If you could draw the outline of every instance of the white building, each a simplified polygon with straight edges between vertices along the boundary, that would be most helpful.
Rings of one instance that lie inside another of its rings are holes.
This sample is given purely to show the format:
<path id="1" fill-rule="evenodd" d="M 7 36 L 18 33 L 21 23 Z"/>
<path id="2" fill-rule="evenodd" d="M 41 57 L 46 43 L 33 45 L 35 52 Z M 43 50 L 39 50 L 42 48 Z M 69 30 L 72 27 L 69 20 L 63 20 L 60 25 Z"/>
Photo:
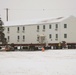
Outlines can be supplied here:
<path id="1" fill-rule="evenodd" d="M 5 32 L 4 30 L 5 36 L 7 39 L 8 44 L 14 43 L 15 44 L 27 44 L 34 43 L 32 44 L 47 43 L 58 43 L 64 41 L 66 41 L 68 43 L 76 43 L 76 31 L 75 33 L 76 29 L 76 17 L 72 16 L 70 16 L 65 18 L 63 17 L 56 18 L 52 19 L 40 20 L 36 20 L 32 21 L 34 20 L 28 21 L 26 19 L 26 21 L 10 22 L 5 23 L 4 28 L 5 26 Z"/>

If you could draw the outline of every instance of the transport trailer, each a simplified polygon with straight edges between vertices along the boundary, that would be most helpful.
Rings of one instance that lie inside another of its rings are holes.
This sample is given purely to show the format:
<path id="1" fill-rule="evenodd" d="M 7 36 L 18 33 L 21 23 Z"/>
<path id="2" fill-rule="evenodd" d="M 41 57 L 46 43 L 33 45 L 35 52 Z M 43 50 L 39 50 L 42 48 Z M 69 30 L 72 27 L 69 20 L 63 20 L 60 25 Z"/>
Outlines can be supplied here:
<path id="1" fill-rule="evenodd" d="M 0 44 L 0 49 L 1 51 L 3 47 L 3 50 L 5 46 L 5 51 L 14 51 L 18 50 L 23 51 L 37 51 L 42 49 L 43 46 L 45 49 L 45 50 L 52 49 L 67 49 L 65 48 L 70 49 L 76 49 L 76 43 L 71 43 L 61 42 L 63 43 L 59 42 L 60 43 L 48 43 L 47 47 L 46 44 L 32 44 L 34 43 L 28 44 L 12 44 L 14 43 L 5 45 Z"/>

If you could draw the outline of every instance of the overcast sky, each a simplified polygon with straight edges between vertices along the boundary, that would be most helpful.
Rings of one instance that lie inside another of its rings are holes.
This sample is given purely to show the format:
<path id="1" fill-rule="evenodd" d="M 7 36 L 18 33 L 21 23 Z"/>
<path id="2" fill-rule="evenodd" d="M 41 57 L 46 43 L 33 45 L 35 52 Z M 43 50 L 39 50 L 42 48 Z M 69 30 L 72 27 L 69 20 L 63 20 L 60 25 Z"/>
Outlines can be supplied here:
<path id="1" fill-rule="evenodd" d="M 76 0 L 0 0 L 0 15 L 4 22 L 6 19 L 6 10 L 4 9 L 8 8 L 9 10 L 9 21 L 16 20 L 32 19 L 47 18 L 57 17 L 60 16 L 58 17 L 63 16 L 72 15 L 76 16 Z"/>

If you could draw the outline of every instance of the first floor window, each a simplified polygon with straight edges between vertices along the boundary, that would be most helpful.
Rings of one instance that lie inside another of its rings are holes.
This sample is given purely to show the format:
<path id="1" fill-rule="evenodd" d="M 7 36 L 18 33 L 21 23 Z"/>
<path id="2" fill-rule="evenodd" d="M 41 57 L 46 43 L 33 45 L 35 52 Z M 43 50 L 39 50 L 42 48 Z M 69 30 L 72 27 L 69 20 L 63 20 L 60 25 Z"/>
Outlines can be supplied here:
<path id="1" fill-rule="evenodd" d="M 37 41 L 39 41 L 39 36 L 37 36 Z"/>
<path id="2" fill-rule="evenodd" d="M 64 38 L 67 38 L 67 34 L 64 34 Z"/>
<path id="3" fill-rule="evenodd" d="M 7 30 L 8 34 L 10 30 L 8 26 Z"/>
<path id="4" fill-rule="evenodd" d="M 10 37 L 8 36 L 7 38 L 9 43 Z"/>
<path id="5" fill-rule="evenodd" d="M 25 36 L 23 34 L 23 43 L 25 40 Z"/>
<path id="6" fill-rule="evenodd" d="M 52 36 L 53 35 L 49 34 L 49 38 L 52 38 Z"/>
<path id="7" fill-rule="evenodd" d="M 17 36 L 17 39 L 19 43 L 20 36 Z"/>
<path id="8" fill-rule="evenodd" d="M 56 38 L 58 38 L 58 34 L 56 34 Z"/>

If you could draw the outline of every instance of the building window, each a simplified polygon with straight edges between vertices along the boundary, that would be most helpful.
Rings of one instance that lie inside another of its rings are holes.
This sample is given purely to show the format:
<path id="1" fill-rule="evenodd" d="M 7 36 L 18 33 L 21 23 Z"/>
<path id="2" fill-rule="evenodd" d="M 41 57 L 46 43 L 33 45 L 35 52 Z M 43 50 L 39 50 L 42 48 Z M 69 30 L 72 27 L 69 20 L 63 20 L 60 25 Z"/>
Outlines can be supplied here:
<path id="1" fill-rule="evenodd" d="M 43 25 L 43 30 L 41 31 L 45 32 L 45 25 Z"/>
<path id="2" fill-rule="evenodd" d="M 49 34 L 49 38 L 52 38 L 52 36 L 53 35 Z"/>
<path id="3" fill-rule="evenodd" d="M 67 34 L 64 34 L 64 38 L 67 38 Z"/>
<path id="4" fill-rule="evenodd" d="M 39 30 L 39 24 L 37 27 L 37 30 Z"/>
<path id="5" fill-rule="evenodd" d="M 25 36 L 23 34 L 23 43 L 25 40 Z"/>
<path id="6" fill-rule="evenodd" d="M 43 29 L 45 29 L 45 25 L 43 25 Z"/>
<path id="7" fill-rule="evenodd" d="M 56 24 L 56 28 L 58 28 L 58 24 Z"/>
<path id="8" fill-rule="evenodd" d="M 37 32 L 39 32 L 39 24 L 37 27 Z"/>
<path id="9" fill-rule="evenodd" d="M 20 30 L 18 26 L 17 28 L 17 32 L 19 33 L 19 29 Z"/>
<path id="10" fill-rule="evenodd" d="M 10 37 L 8 35 L 7 40 L 8 38 L 8 43 L 10 41 Z"/>
<path id="11" fill-rule="evenodd" d="M 8 26 L 7 30 L 8 34 L 10 30 Z"/>
<path id="12" fill-rule="evenodd" d="M 58 40 L 58 34 L 56 34 L 56 39 L 54 40 Z"/>
<path id="13" fill-rule="evenodd" d="M 56 34 L 56 38 L 58 38 L 58 34 Z"/>
<path id="14" fill-rule="evenodd" d="M 17 40 L 19 43 L 20 36 L 17 36 Z"/>
<path id="15" fill-rule="evenodd" d="M 37 36 L 37 41 L 39 41 L 39 36 Z"/>
<path id="16" fill-rule="evenodd" d="M 25 30 L 25 27 L 23 27 L 23 30 Z"/>
<path id="17" fill-rule="evenodd" d="M 67 24 L 64 24 L 64 28 L 67 28 Z"/>
<path id="18" fill-rule="evenodd" d="M 50 23 L 49 28 L 50 30 L 52 27 Z"/>
<path id="19" fill-rule="evenodd" d="M 25 31 L 25 27 L 23 27 L 23 34 Z"/>

